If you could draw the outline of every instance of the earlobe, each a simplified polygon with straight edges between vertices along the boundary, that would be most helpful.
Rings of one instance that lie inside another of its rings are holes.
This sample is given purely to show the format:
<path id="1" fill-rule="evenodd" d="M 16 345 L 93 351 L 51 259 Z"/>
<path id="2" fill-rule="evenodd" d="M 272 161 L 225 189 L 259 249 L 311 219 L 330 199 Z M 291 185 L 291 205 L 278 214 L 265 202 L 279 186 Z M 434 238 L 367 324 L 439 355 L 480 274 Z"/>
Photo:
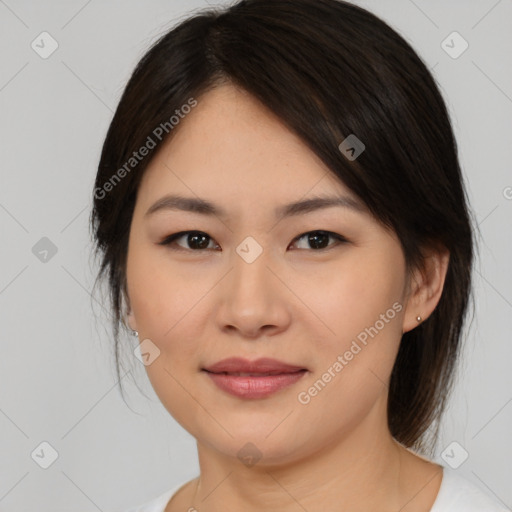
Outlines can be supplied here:
<path id="1" fill-rule="evenodd" d="M 430 316 L 438 304 L 442 294 L 449 264 L 449 251 L 444 248 L 430 248 L 425 254 L 422 267 L 415 270 L 411 278 L 410 293 L 407 302 L 403 320 L 402 333 L 408 332 L 416 327 Z"/>
<path id="2" fill-rule="evenodd" d="M 137 331 L 137 324 L 132 310 L 130 309 L 127 313 L 125 317 L 125 324 L 133 331 Z"/>

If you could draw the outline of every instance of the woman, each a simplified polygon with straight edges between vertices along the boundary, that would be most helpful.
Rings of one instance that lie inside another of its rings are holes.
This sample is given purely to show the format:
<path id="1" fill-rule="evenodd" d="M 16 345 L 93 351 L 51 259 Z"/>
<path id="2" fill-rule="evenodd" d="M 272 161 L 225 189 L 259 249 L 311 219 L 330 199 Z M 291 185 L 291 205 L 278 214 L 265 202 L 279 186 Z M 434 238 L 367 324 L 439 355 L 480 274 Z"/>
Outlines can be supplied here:
<path id="1" fill-rule="evenodd" d="M 448 113 L 431 74 L 410 46 L 384 22 L 362 8 L 337 0 L 243 0 L 224 10 L 195 14 L 162 37 L 141 60 L 127 85 L 106 136 L 95 185 L 92 225 L 101 265 L 98 279 L 107 275 L 115 318 L 116 359 L 118 355 L 120 326 L 127 325 L 140 340 L 141 357 L 153 387 L 166 409 L 197 441 L 200 475 L 132 511 L 305 510 L 440 512 L 506 510 L 450 468 L 433 463 L 425 454 L 434 441 L 452 382 L 471 293 L 471 270 L 474 248 L 470 214 Z"/>

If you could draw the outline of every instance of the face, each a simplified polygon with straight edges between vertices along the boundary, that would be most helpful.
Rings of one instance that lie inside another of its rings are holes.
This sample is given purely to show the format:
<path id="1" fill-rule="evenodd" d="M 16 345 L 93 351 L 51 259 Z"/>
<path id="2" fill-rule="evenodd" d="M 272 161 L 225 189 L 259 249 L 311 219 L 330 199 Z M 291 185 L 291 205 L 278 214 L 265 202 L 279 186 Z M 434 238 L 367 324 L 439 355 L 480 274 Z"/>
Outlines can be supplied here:
<path id="1" fill-rule="evenodd" d="M 128 297 L 131 309 L 128 321 L 148 350 L 152 362 L 145 367 L 153 388 L 171 415 L 202 444 L 233 458 L 250 441 L 268 464 L 288 461 L 314 453 L 364 426 L 366 433 L 379 436 L 386 427 L 385 409 L 387 384 L 404 328 L 407 286 L 404 257 L 398 239 L 373 218 L 354 194 L 336 178 L 316 156 L 273 115 L 248 94 L 227 85 L 208 92 L 180 124 L 179 130 L 153 158 L 140 184 L 130 232 L 127 266 Z M 267 357 L 305 369 L 295 381 L 283 379 L 287 385 L 261 397 L 235 395 L 219 387 L 204 368 L 231 356 L 254 360 Z M 215 213 L 192 211 L 168 205 L 147 212 L 167 194 L 208 201 L 216 208 Z M 285 216 L 285 205 L 320 197 L 345 198 L 344 203 L 318 208 L 295 208 Z"/>

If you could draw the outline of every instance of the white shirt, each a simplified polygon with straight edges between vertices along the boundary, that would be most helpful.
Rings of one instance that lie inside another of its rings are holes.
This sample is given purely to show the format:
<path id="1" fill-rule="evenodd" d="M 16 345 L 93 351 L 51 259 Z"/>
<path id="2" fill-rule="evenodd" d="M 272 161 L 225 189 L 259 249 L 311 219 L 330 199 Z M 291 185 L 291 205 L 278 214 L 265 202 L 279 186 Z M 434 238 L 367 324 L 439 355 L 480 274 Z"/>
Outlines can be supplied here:
<path id="1" fill-rule="evenodd" d="M 443 467 L 443 479 L 436 499 L 430 512 L 510 512 L 510 509 L 485 492 L 479 487 L 450 468 Z M 150 501 L 137 507 L 131 508 L 124 512 L 164 512 L 167 505 L 174 495 L 184 484 L 180 484 L 169 490 Z"/>

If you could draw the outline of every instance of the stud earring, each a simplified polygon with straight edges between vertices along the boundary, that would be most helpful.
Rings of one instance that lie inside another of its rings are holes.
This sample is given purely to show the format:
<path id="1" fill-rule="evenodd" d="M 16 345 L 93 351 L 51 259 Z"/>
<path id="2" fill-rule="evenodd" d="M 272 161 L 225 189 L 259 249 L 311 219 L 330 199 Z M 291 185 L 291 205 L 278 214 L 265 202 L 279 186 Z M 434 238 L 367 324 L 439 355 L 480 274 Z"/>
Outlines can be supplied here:
<path id="1" fill-rule="evenodd" d="M 421 316 L 418 315 L 416 319 L 419 324 L 422 320 Z"/>
<path id="2" fill-rule="evenodd" d="M 131 329 L 127 320 L 127 317 L 124 317 L 123 322 L 125 326 L 128 330 L 130 330 L 132 336 L 138 336 L 138 331 Z"/>

